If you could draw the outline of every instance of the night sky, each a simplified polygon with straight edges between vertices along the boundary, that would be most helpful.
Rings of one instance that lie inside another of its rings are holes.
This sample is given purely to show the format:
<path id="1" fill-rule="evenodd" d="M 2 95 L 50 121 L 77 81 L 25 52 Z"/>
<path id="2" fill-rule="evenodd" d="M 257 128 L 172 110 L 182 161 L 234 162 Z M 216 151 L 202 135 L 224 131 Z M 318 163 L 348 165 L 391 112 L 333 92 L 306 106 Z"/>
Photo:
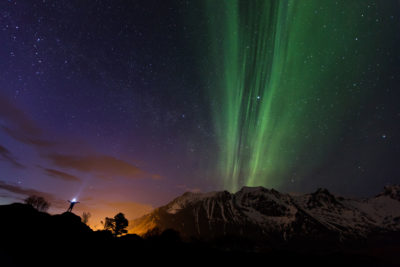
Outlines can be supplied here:
<path id="1" fill-rule="evenodd" d="M 400 183 L 400 1 L 339 0 L 189 1 L 99 1 L 10 1 L 0 2 L 0 204 L 18 201 L 32 194 L 44 195 L 52 204 L 51 213 L 68 209 L 68 200 L 77 197 L 76 214 L 88 211 L 93 214 L 91 225 L 98 226 L 101 218 L 123 211 L 130 220 L 141 215 L 187 191 L 237 190 L 244 186 L 262 186 L 288 192 L 310 192 L 324 186 L 336 194 L 365 197 L 376 194 L 386 185 Z"/>

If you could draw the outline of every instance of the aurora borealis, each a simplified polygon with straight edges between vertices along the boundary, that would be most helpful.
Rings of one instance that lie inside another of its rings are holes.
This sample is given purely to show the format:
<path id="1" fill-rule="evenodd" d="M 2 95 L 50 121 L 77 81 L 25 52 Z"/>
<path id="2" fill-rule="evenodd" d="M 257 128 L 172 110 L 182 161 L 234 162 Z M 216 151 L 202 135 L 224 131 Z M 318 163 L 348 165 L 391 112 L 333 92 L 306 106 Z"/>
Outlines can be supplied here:
<path id="1" fill-rule="evenodd" d="M 376 9 L 372 9 L 367 1 L 316 1 L 208 1 L 207 9 L 212 48 L 211 57 L 215 59 L 215 72 L 219 72 L 215 83 L 210 89 L 210 95 L 217 98 L 219 102 L 213 108 L 214 125 L 219 138 L 220 150 L 219 164 L 221 176 L 225 177 L 224 185 L 234 191 L 244 185 L 257 186 L 277 187 L 291 179 L 291 174 L 294 170 L 300 178 L 306 175 L 331 153 L 345 130 L 343 121 L 354 119 L 355 106 L 364 104 L 364 100 L 370 96 L 370 85 L 364 83 L 369 61 L 374 60 L 374 53 L 379 46 L 365 34 L 366 30 L 378 40 L 382 39 L 384 34 L 376 21 L 368 19 Z M 313 154 L 311 163 L 307 154 Z M 392 31 L 396 34 L 398 29 Z"/>
<path id="2" fill-rule="evenodd" d="M 153 0 L 139 1 L 109 0 L 87 1 L 70 0 L 46 1 L 11 0 L 0 2 L 0 204 L 18 201 L 31 194 L 41 195 L 52 201 L 52 212 L 67 210 L 68 200 L 76 197 L 81 203 L 76 208 L 77 213 L 91 211 L 93 226 L 103 218 L 122 211 L 131 219 L 167 202 L 186 191 L 238 190 L 243 186 L 262 186 L 286 192 L 311 192 L 323 186 L 338 194 L 363 196 L 378 192 L 384 185 L 399 183 L 400 127 L 399 85 L 400 81 L 400 3 L 396 0 L 379 1 L 369 0 L 304 0 L 225 0 Z"/>

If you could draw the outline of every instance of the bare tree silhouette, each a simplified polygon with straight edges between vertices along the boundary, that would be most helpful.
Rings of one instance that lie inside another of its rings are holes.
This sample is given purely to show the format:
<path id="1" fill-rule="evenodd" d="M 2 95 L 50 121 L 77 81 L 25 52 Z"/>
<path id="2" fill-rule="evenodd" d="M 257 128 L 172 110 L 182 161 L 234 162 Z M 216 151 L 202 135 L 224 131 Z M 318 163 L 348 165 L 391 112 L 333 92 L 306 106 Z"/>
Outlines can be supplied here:
<path id="1" fill-rule="evenodd" d="M 106 217 L 104 221 L 104 230 L 108 230 L 113 231 L 114 225 L 114 219 L 112 218 Z"/>
<path id="2" fill-rule="evenodd" d="M 27 204 L 30 205 L 39 211 L 45 212 L 49 209 L 50 205 L 50 203 L 46 201 L 43 197 L 34 195 L 32 195 L 30 196 L 23 201 Z"/>
<path id="3" fill-rule="evenodd" d="M 91 216 L 91 213 L 89 212 L 83 212 L 81 219 L 82 222 L 86 224 L 87 224 Z"/>

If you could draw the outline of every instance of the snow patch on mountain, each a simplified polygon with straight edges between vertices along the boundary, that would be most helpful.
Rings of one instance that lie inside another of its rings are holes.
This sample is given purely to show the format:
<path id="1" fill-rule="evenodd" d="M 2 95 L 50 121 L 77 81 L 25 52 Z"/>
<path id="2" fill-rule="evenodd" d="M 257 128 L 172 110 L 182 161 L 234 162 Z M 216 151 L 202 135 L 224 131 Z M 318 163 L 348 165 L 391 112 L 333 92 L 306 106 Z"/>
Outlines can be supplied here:
<path id="1" fill-rule="evenodd" d="M 366 238 L 369 234 L 379 232 L 400 231 L 400 186 L 385 187 L 383 192 L 375 197 L 366 199 L 346 198 L 337 196 L 322 188 L 311 194 L 298 195 L 281 193 L 273 189 L 267 189 L 263 187 L 245 187 L 233 194 L 226 191 L 205 193 L 186 193 L 167 204 L 134 221 L 132 231 L 136 229 L 142 231 L 156 227 L 162 229 L 173 228 L 187 236 L 207 237 L 211 238 L 220 235 L 233 235 L 250 236 L 259 238 L 271 236 L 280 237 L 285 240 L 299 236 L 327 236 L 335 236 L 341 240 L 356 238 Z"/>
<path id="2" fill-rule="evenodd" d="M 219 192 L 200 193 L 196 192 L 186 192 L 181 196 L 175 199 L 170 203 L 167 206 L 167 212 L 171 214 L 175 214 L 180 210 L 186 207 L 192 203 L 205 200 L 207 199 L 211 199 L 217 195 L 221 193 Z"/>

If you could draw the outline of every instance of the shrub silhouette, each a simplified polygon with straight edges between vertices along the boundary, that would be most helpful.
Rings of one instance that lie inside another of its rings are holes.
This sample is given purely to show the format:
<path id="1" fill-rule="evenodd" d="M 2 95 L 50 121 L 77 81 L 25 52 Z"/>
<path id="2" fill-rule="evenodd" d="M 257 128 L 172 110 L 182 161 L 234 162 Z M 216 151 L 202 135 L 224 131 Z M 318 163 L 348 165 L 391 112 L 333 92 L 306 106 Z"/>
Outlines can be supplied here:
<path id="1" fill-rule="evenodd" d="M 81 219 L 81 221 L 85 224 L 87 224 L 91 216 L 91 213 L 89 212 L 83 212 Z"/>
<path id="2" fill-rule="evenodd" d="M 104 229 L 112 231 L 115 236 L 119 236 L 125 233 L 127 233 L 127 230 L 126 229 L 128 225 L 128 221 L 125 217 L 123 213 L 118 213 L 118 214 L 113 217 L 115 218 L 110 218 L 106 217 L 105 220 L 104 225 Z"/>
<path id="3" fill-rule="evenodd" d="M 50 206 L 50 203 L 48 202 L 42 197 L 34 195 L 32 195 L 30 196 L 24 200 L 25 203 L 33 207 L 39 211 L 44 212 L 46 212 Z"/>

